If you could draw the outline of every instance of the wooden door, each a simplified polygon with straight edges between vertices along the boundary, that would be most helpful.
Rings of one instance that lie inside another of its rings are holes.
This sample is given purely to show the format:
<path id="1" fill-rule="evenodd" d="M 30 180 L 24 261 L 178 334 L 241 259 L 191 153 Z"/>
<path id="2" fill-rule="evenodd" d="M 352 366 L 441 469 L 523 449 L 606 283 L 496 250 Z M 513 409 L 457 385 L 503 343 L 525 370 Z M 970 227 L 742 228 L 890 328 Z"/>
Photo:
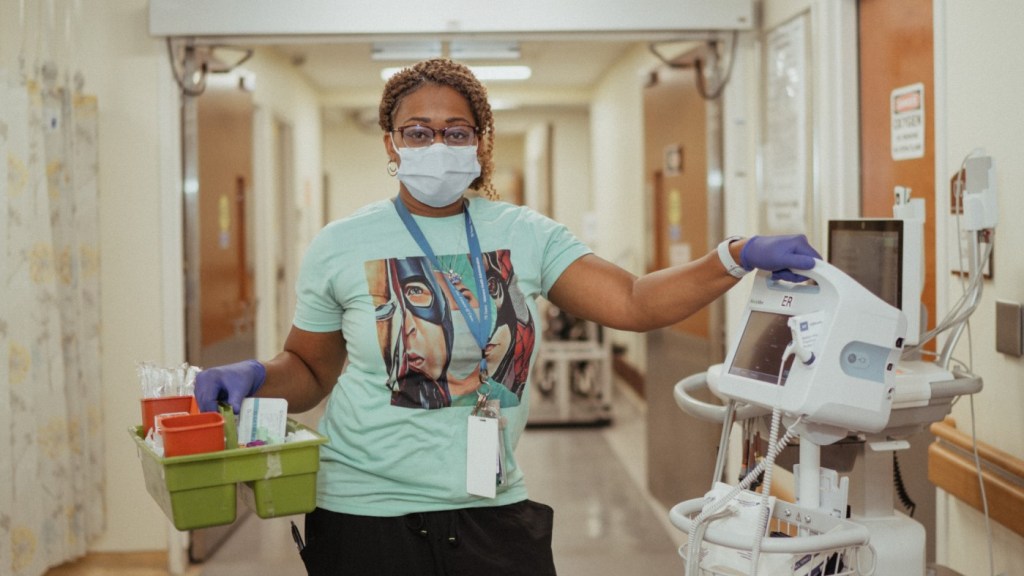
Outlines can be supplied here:
<path id="1" fill-rule="evenodd" d="M 253 290 L 252 252 L 249 248 L 253 231 L 246 223 L 253 216 L 247 206 L 252 180 L 252 126 L 253 110 L 252 95 L 244 90 L 211 86 L 198 100 L 199 218 L 199 275 L 201 334 L 204 366 L 231 360 L 228 355 L 253 354 L 252 331 L 255 304 Z M 225 347 L 225 355 L 210 353 Z"/>
<path id="2" fill-rule="evenodd" d="M 936 324 L 935 262 L 936 248 L 935 217 L 936 201 L 949 201 L 936 198 L 934 128 L 934 111 L 933 0 L 861 0 L 859 4 L 859 33 L 861 132 L 861 210 L 864 217 L 892 217 L 893 190 L 896 185 L 912 188 L 912 197 L 925 199 L 925 279 L 922 300 L 927 311 L 929 329 Z M 911 448 L 897 452 L 901 479 L 911 500 L 915 502 L 914 518 L 926 527 L 926 562 L 935 560 L 935 489 L 927 477 L 927 447 L 933 439 L 927 428 L 909 438 Z M 924 126 L 919 151 L 898 150 L 894 159 L 892 99 L 904 89 L 918 84 L 924 108 Z M 894 506 L 904 511 L 901 502 L 895 501 Z"/>
<path id="3" fill-rule="evenodd" d="M 859 5 L 859 23 L 861 130 L 861 210 L 864 217 L 892 217 L 893 191 L 895 186 L 911 187 L 912 197 L 924 199 L 926 204 L 925 243 L 925 280 L 922 300 L 928 312 L 928 329 L 935 325 L 935 266 L 936 244 L 934 215 L 935 211 L 934 82 L 933 29 L 932 0 L 862 0 Z M 920 83 L 925 116 L 923 131 L 923 149 L 920 154 L 901 153 L 896 156 L 913 156 L 894 160 L 891 102 L 895 92 Z"/>

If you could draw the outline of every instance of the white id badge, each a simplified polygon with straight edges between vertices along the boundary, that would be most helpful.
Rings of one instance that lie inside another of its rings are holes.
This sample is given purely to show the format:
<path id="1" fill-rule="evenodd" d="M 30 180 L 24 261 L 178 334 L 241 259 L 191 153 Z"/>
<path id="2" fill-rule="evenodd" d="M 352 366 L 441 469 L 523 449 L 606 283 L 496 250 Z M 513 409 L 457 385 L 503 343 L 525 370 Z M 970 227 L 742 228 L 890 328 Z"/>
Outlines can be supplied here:
<path id="1" fill-rule="evenodd" d="M 499 425 L 498 418 L 470 415 L 468 419 L 467 436 L 467 492 L 470 494 L 494 499 L 496 495 L 496 480 L 499 452 Z"/>

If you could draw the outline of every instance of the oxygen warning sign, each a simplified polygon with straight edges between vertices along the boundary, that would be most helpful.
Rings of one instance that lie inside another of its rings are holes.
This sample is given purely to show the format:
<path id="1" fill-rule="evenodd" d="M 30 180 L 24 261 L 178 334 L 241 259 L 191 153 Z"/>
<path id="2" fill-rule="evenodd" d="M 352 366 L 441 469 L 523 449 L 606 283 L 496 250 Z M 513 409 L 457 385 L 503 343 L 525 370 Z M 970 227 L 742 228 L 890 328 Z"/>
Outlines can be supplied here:
<path id="1" fill-rule="evenodd" d="M 922 82 L 895 89 L 891 94 L 891 153 L 893 160 L 899 160 L 921 158 L 925 155 L 925 111 L 924 88 Z"/>

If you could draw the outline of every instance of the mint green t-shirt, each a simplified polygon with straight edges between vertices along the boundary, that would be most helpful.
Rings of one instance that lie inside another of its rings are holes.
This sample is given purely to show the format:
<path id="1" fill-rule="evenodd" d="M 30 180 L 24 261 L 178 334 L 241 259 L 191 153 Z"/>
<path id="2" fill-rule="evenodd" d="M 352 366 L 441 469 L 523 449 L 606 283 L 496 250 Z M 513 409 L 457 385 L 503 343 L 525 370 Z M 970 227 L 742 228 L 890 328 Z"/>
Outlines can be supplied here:
<path id="1" fill-rule="evenodd" d="M 377 202 L 325 227 L 314 239 L 303 260 L 297 288 L 296 327 L 313 332 L 343 331 L 349 360 L 331 394 L 319 430 L 330 440 L 320 448 L 317 506 L 333 511 L 372 516 L 396 516 L 408 513 L 515 503 L 527 497 L 523 476 L 513 452 L 526 423 L 530 396 L 530 370 L 541 336 L 535 299 L 546 294 L 568 265 L 591 251 L 563 226 L 527 208 L 474 197 L 468 206 L 483 254 L 493 325 L 486 351 L 490 397 L 500 401 L 506 477 L 493 500 L 470 495 L 466 489 L 467 420 L 478 395 L 480 352 L 445 278 L 477 309 L 479 300 L 471 266 L 463 214 L 442 218 L 414 217 L 440 262 L 442 272 L 434 269 L 403 224 L 391 200 Z"/>

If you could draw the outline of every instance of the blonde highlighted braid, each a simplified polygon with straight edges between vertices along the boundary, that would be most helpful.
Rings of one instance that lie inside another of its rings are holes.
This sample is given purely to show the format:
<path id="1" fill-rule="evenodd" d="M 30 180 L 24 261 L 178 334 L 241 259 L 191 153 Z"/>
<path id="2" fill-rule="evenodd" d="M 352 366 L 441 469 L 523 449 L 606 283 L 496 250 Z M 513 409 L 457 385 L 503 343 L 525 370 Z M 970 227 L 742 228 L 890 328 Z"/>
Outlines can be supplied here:
<path id="1" fill-rule="evenodd" d="M 494 168 L 492 155 L 494 138 L 494 121 L 486 89 L 466 66 L 446 58 L 438 58 L 419 62 L 402 70 L 391 77 L 385 85 L 379 108 L 379 126 L 387 133 L 394 129 L 394 114 L 403 98 L 428 84 L 446 86 L 455 90 L 465 97 L 470 106 L 476 124 L 479 130 L 479 148 L 478 155 L 481 166 L 481 174 L 470 184 L 469 188 L 483 192 L 488 199 L 497 200 L 499 196 L 491 181 L 491 176 Z"/>

